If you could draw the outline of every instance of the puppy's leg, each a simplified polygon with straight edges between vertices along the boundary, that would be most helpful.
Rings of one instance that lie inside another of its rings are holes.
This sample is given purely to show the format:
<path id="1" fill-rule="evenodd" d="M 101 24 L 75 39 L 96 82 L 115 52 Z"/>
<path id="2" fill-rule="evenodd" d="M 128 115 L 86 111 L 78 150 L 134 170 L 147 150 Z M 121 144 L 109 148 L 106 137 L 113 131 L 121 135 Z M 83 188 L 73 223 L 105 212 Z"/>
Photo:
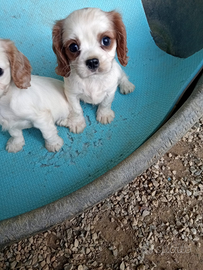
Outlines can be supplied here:
<path id="1" fill-rule="evenodd" d="M 126 75 L 123 71 L 122 69 L 120 79 L 119 78 L 119 83 L 120 93 L 125 94 L 126 94 L 130 93 L 134 91 L 135 87 L 128 79 Z"/>
<path id="2" fill-rule="evenodd" d="M 63 144 L 63 139 L 57 135 L 57 129 L 54 123 L 53 117 L 49 111 L 43 111 L 45 112 L 40 112 L 40 113 L 33 122 L 33 126 L 37 128 L 41 131 L 42 135 L 45 140 L 45 146 L 48 151 L 53 152 L 59 151 Z"/>
<path id="3" fill-rule="evenodd" d="M 83 132 L 83 131 L 86 126 L 86 124 L 85 119 L 83 115 L 83 111 L 81 105 L 80 106 L 80 101 L 77 97 L 73 96 L 69 95 L 71 96 L 68 96 L 69 103 L 71 106 L 71 111 L 68 120 L 68 126 L 70 131 L 74 133 L 79 133 Z"/>
<path id="4" fill-rule="evenodd" d="M 100 123 L 105 124 L 111 123 L 115 116 L 115 114 L 113 110 L 111 109 L 111 105 L 114 98 L 114 96 L 115 90 L 114 92 L 106 97 L 99 105 L 97 111 L 97 116 L 96 118 Z"/>
<path id="5" fill-rule="evenodd" d="M 18 152 L 22 149 L 25 144 L 24 138 L 23 135 L 22 130 L 16 129 L 11 129 L 10 128 L 9 133 L 11 136 L 11 137 L 8 141 L 6 146 L 6 150 L 9 152 L 13 152 L 14 153 Z"/>

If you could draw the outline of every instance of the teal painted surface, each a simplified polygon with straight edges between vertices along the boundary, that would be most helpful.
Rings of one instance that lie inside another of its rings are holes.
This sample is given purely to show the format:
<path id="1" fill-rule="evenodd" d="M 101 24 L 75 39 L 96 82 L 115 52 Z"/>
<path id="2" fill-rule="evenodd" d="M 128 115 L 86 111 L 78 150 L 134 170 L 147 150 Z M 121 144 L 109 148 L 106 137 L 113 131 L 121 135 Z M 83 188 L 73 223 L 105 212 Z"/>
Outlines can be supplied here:
<path id="1" fill-rule="evenodd" d="M 70 1 L 66 0 L 54 1 L 43 0 L 39 1 L 31 0 L 23 1 L 1 0 L 0 5 L 0 15 L 1 19 L 0 38 L 8 38 L 14 41 L 19 50 L 23 52 L 29 59 L 33 68 L 32 73 L 61 79 L 55 73 L 56 59 L 52 49 L 52 43 L 51 32 L 54 21 L 65 17 L 74 10 L 85 7 L 98 7 L 107 11 L 115 9 L 122 13 L 128 36 L 129 62 L 128 66 L 124 69 L 132 82 L 137 86 L 132 94 L 124 96 L 117 91 L 112 107 L 116 116 L 113 122 L 109 125 L 103 126 L 95 120 L 96 107 L 86 104 L 82 104 L 87 124 L 86 128 L 82 134 L 71 134 L 67 128 L 58 127 L 59 134 L 64 140 L 64 147 L 57 153 L 49 153 L 44 147 L 44 142 L 39 130 L 33 129 L 25 130 L 24 135 L 26 144 L 21 152 L 16 154 L 6 153 L 5 146 L 10 134 L 0 132 L 0 162 L 1 166 L 0 189 L 0 220 L 12 217 L 40 207 L 67 195 L 92 181 L 113 167 L 137 149 L 148 137 L 152 135 L 171 110 L 184 89 L 203 65 L 203 50 L 187 59 L 179 59 L 166 54 L 157 47 L 153 42 L 140 0 L 118 1 L 96 1 L 92 0 L 80 1 Z"/>

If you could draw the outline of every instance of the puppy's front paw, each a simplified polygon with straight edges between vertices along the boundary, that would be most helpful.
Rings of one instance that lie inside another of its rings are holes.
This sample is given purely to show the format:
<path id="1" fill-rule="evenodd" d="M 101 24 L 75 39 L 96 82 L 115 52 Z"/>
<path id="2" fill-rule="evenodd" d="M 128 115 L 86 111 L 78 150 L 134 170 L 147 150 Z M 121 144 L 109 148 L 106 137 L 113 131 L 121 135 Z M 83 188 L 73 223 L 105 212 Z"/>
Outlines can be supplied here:
<path id="1" fill-rule="evenodd" d="M 135 88 L 134 84 L 133 84 L 128 80 L 127 79 L 123 81 L 120 85 L 120 93 L 123 94 L 128 94 L 134 91 Z"/>
<path id="2" fill-rule="evenodd" d="M 58 152 L 61 148 L 63 145 L 63 140 L 62 138 L 58 136 L 58 137 L 55 141 L 54 143 L 51 143 L 47 141 L 45 141 L 45 145 L 46 149 L 50 152 Z"/>
<path id="3" fill-rule="evenodd" d="M 21 151 L 25 143 L 24 139 L 19 141 L 19 140 L 12 137 L 8 140 L 6 147 L 6 150 L 9 152 L 13 153 L 17 153 L 17 152 Z"/>
<path id="4" fill-rule="evenodd" d="M 115 114 L 113 110 L 109 109 L 107 110 L 98 110 L 97 113 L 97 119 L 96 117 L 97 121 L 98 121 L 103 124 L 108 124 L 112 122 L 115 116 Z"/>
<path id="5" fill-rule="evenodd" d="M 77 133 L 82 133 L 85 127 L 86 127 L 86 123 L 84 117 L 77 118 L 73 117 L 74 118 L 69 118 L 68 121 L 68 125 L 67 125 L 69 128 L 70 132 Z"/>
<path id="6" fill-rule="evenodd" d="M 66 119 L 61 119 L 57 120 L 56 124 L 59 126 L 68 127 L 68 118 L 64 118 Z"/>

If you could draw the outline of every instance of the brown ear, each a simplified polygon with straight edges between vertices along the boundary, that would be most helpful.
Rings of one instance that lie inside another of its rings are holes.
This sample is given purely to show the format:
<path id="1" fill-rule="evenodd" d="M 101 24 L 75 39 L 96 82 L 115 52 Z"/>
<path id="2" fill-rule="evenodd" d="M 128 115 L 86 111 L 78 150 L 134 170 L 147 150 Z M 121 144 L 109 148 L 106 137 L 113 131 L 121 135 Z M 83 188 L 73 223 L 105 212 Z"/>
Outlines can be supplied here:
<path id="1" fill-rule="evenodd" d="M 14 82 L 17 87 L 21 89 L 27 89 L 29 86 L 30 88 L 31 74 L 31 66 L 29 60 L 20 52 L 18 50 L 12 41 L 8 40 L 3 40 L 3 45 L 7 54 L 10 63 L 11 71 L 11 75 Z"/>
<path id="2" fill-rule="evenodd" d="M 52 34 L 53 46 L 53 50 L 57 57 L 57 61 L 58 65 L 55 70 L 57 74 L 64 77 L 68 77 L 70 72 L 69 60 L 65 52 L 65 49 L 63 45 L 63 28 L 64 20 L 61 20 L 57 21 L 53 28 Z"/>
<path id="3" fill-rule="evenodd" d="M 127 36 L 125 26 L 122 20 L 122 19 L 121 15 L 118 12 L 114 11 L 109 12 L 112 22 L 113 22 L 114 28 L 116 32 L 117 49 L 117 53 L 118 59 L 121 64 L 121 65 L 126 66 L 128 62 L 127 51 L 128 53 L 127 44 Z"/>

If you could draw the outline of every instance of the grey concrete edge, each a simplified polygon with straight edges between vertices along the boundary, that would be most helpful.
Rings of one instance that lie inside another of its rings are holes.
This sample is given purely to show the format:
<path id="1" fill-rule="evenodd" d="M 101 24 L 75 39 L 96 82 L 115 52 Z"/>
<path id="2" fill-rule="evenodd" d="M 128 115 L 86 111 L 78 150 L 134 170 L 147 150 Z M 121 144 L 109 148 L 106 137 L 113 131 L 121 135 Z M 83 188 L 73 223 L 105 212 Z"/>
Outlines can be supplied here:
<path id="1" fill-rule="evenodd" d="M 162 156 L 185 135 L 188 130 L 203 116 L 203 75 L 199 80 L 192 94 L 177 112 L 152 136 L 140 147 L 127 158 L 112 169 L 86 186 L 75 192 L 57 201 L 32 211 L 0 222 L 0 249 L 11 243 L 34 234 L 38 232 L 43 231 L 67 219 L 70 219 L 98 203 L 126 185 L 157 161 Z"/>

